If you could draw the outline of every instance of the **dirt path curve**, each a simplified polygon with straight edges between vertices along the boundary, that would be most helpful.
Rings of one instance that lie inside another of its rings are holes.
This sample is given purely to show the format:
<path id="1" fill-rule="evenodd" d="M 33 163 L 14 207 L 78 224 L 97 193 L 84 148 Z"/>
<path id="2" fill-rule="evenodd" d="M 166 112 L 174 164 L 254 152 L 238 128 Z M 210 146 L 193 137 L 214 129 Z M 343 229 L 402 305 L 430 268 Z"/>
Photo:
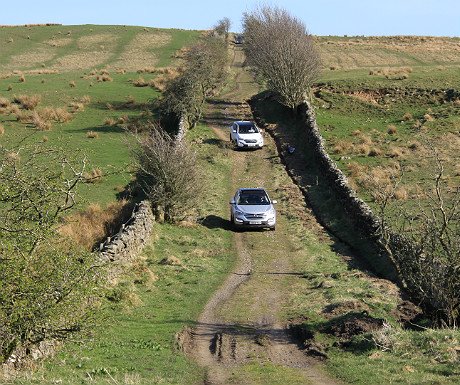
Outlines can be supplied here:
<path id="1" fill-rule="evenodd" d="M 247 378 L 241 368 L 255 362 L 263 366 L 268 363 L 277 367 L 281 367 L 290 372 L 289 378 L 295 378 L 297 383 L 332 385 L 340 382 L 327 377 L 315 361 L 305 355 L 280 321 L 279 314 L 289 280 L 301 273 L 293 271 L 291 257 L 295 250 L 283 217 L 278 215 L 277 231 L 234 232 L 234 242 L 237 253 L 237 263 L 234 270 L 207 304 L 199 319 L 196 327 L 190 332 L 185 352 L 191 355 L 199 364 L 207 369 L 205 384 L 216 385 L 241 382 L 242 375 L 246 384 L 256 384 L 254 380 Z M 236 50 L 232 66 L 235 73 L 236 86 L 211 106 L 206 115 L 207 124 L 223 142 L 228 140 L 228 127 L 231 121 L 250 118 L 250 109 L 243 99 L 257 91 L 256 85 L 251 82 L 249 74 L 241 70 L 243 59 L 242 51 Z M 234 190 L 240 187 L 266 187 L 270 192 L 275 176 L 272 162 L 274 145 L 267 136 L 267 148 L 255 152 L 232 151 L 232 172 L 230 176 Z"/>

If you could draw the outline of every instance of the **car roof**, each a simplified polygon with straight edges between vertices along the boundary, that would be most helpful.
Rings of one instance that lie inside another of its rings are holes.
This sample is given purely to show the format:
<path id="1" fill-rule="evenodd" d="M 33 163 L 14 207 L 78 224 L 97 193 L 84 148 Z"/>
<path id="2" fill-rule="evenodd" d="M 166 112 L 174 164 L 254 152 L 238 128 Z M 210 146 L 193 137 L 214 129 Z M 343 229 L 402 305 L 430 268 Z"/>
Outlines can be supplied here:
<path id="1" fill-rule="evenodd" d="M 254 122 L 250 121 L 236 121 L 233 123 L 240 124 L 254 124 Z"/>
<path id="2" fill-rule="evenodd" d="M 246 192 L 254 191 L 255 192 L 266 192 L 265 189 L 261 188 L 243 188 L 238 190 L 239 193 Z"/>

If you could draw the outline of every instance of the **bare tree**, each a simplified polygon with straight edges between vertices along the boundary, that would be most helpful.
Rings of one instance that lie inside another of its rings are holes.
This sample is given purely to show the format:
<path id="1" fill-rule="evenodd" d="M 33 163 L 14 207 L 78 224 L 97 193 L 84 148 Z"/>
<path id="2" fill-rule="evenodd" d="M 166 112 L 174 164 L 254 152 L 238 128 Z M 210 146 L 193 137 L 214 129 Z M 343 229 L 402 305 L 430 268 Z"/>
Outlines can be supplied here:
<path id="1" fill-rule="evenodd" d="M 245 13 L 243 17 L 244 37 L 244 50 L 249 65 L 254 66 L 255 70 L 263 76 L 267 83 L 268 88 L 279 96 L 280 102 L 292 110 L 303 103 L 309 92 L 311 86 L 318 76 L 320 69 L 320 59 L 312 38 L 308 33 L 303 22 L 292 16 L 286 11 L 277 7 L 265 6 L 251 13 Z"/>
<path id="2" fill-rule="evenodd" d="M 170 120 L 175 125 L 180 118 L 186 118 L 189 128 L 194 128 L 201 117 L 203 105 L 205 101 L 213 92 L 226 78 L 226 68 L 228 56 L 226 43 L 219 39 L 210 38 L 198 42 L 189 48 L 185 58 L 185 69 L 181 72 L 179 76 L 171 80 L 167 85 L 166 89 L 161 98 L 159 107 L 162 120 L 167 124 Z"/>
<path id="3" fill-rule="evenodd" d="M 403 182 L 404 173 L 393 177 L 390 183 L 379 183 L 368 174 L 361 182 L 373 199 L 378 209 L 379 223 L 377 234 L 379 242 L 392 258 L 398 268 L 403 280 L 412 294 L 428 307 L 435 311 L 435 317 L 441 319 L 451 326 L 457 326 L 460 315 L 460 187 L 450 187 L 445 177 L 444 165 L 433 145 L 428 140 L 426 144 L 431 153 L 434 165 L 432 176 L 426 183 L 419 185 L 418 193 L 408 201 L 400 201 L 394 198 L 397 187 Z"/>
<path id="4" fill-rule="evenodd" d="M 85 178 L 86 159 L 74 160 L 61 149 L 43 145 L 25 145 L 11 150 L 0 146 L 0 364 L 19 351 L 27 352 L 42 341 L 68 338 L 93 327 L 100 315 L 99 306 L 105 276 L 102 263 L 97 256 L 76 246 L 71 240 L 63 238 L 58 231 L 62 215 L 75 207 L 78 186 Z"/>
<path id="5" fill-rule="evenodd" d="M 175 222 L 192 216 L 196 211 L 200 196 L 201 187 L 199 180 L 199 173 L 197 169 L 195 154 L 187 146 L 184 140 L 177 140 L 157 125 L 152 124 L 150 126 L 150 134 L 145 136 L 134 134 L 137 143 L 135 147 L 131 146 L 131 150 L 137 164 L 141 178 L 140 178 L 143 188 L 152 204 L 157 215 L 164 213 L 164 219 L 169 222 Z"/>
<path id="6" fill-rule="evenodd" d="M 228 36 L 231 24 L 231 20 L 227 17 L 222 18 L 224 19 L 219 20 L 217 24 L 213 29 L 216 34 L 222 36 L 224 36 L 226 40 L 228 40 Z"/>

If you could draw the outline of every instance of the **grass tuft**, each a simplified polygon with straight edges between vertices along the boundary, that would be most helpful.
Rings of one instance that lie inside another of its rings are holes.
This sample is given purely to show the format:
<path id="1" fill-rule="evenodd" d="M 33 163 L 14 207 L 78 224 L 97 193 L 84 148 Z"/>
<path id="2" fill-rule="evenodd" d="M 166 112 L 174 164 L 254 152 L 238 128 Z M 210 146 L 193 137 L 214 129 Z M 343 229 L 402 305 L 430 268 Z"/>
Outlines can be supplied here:
<path id="1" fill-rule="evenodd" d="M 92 131 L 88 131 L 87 134 L 87 138 L 98 138 L 99 136 L 97 132 Z"/>

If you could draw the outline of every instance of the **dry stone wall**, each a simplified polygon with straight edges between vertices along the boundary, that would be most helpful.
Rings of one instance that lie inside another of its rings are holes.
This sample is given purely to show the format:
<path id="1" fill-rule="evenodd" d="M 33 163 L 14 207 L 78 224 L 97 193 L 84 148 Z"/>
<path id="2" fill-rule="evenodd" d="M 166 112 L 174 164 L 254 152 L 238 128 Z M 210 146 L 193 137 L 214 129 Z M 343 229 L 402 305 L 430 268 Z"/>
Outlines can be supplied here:
<path id="1" fill-rule="evenodd" d="M 428 266 L 413 264 L 419 259 L 421 251 L 403 235 L 386 228 L 383 236 L 381 231 L 382 221 L 363 200 L 358 197 L 356 191 L 349 186 L 347 178 L 331 158 L 325 148 L 324 141 L 319 130 L 313 109 L 307 101 L 301 108 L 301 116 L 305 123 L 306 133 L 316 160 L 320 166 L 322 174 L 326 177 L 328 184 L 334 191 L 346 213 L 353 223 L 356 230 L 372 241 L 381 258 L 394 265 L 399 274 L 399 280 L 411 294 L 413 298 L 428 306 L 439 308 L 438 295 L 439 288 L 436 284 L 436 280 L 424 280 L 422 284 L 417 278 L 425 273 L 424 269 L 430 268 L 432 277 L 436 277 L 440 280 L 448 268 L 441 261 L 436 261 L 436 266 Z"/>
<path id="2" fill-rule="evenodd" d="M 100 247 L 101 253 L 101 257 L 110 261 L 126 261 L 131 259 L 142 250 L 150 236 L 155 219 L 152 211 L 150 201 L 145 200 L 136 205 L 131 217 L 122 227 L 119 233 L 107 239 Z"/>

